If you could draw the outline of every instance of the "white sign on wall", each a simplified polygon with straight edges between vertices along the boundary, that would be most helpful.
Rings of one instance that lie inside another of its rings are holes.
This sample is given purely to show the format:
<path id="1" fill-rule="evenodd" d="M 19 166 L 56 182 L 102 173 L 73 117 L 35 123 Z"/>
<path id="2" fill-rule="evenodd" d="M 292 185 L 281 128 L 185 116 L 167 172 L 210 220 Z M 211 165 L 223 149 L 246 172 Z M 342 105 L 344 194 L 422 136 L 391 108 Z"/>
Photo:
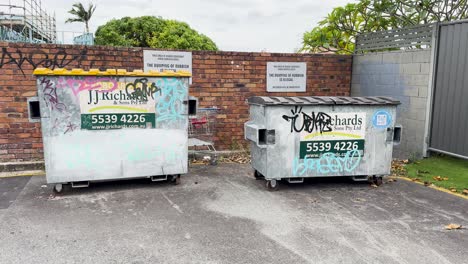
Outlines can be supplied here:
<path id="1" fill-rule="evenodd" d="M 306 75 L 307 67 L 305 62 L 267 62 L 267 92 L 306 92 Z"/>
<path id="2" fill-rule="evenodd" d="M 192 52 L 168 51 L 148 50 L 144 50 L 143 55 L 144 71 L 146 72 L 150 70 L 165 71 L 167 70 L 172 71 L 177 71 L 181 70 L 188 71 L 192 73 Z"/>

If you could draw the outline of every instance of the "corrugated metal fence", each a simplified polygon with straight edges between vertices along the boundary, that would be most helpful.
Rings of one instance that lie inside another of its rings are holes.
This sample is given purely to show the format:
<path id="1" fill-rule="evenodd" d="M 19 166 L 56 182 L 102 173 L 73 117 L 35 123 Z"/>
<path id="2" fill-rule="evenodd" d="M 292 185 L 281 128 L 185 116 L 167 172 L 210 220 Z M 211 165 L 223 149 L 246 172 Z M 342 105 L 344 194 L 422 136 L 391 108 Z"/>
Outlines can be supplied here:
<path id="1" fill-rule="evenodd" d="M 379 51 L 387 51 L 428 48 L 432 49 L 431 65 L 436 67 L 431 67 L 432 85 L 430 85 L 432 93 L 427 103 L 431 106 L 428 112 L 430 118 L 426 124 L 427 129 L 421 132 L 428 136 L 428 150 L 468 159 L 468 50 L 468 20 L 459 21 L 429 24 L 399 29 L 362 34 L 357 36 L 355 54 Z"/>
<path id="2" fill-rule="evenodd" d="M 457 22 L 440 24 L 438 39 L 438 43 L 433 97 L 431 129 L 429 146 L 429 150 L 445 153 L 464 158 L 468 158 L 468 138 L 467 134 L 468 128 L 468 21 L 459 21 Z"/>

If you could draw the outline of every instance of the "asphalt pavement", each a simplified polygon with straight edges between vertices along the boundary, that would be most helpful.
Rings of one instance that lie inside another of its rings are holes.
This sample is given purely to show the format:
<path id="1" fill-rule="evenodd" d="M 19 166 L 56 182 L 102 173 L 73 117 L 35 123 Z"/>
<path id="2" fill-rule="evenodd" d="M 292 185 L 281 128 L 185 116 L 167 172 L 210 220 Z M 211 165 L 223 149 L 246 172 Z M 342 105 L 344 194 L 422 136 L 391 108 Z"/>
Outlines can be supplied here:
<path id="1" fill-rule="evenodd" d="M 309 180 L 302 184 L 282 184 L 278 192 L 266 192 L 264 181 L 255 180 L 250 165 L 220 164 L 216 166 L 193 166 L 188 175 L 183 176 L 181 185 L 176 186 L 166 183 L 151 182 L 147 179 L 92 184 L 89 188 L 67 189 L 60 195 L 54 195 L 43 176 L 9 178 L 0 179 L 0 263 L 303 263 L 468 263 L 468 229 L 445 230 L 444 226 L 453 223 L 468 226 L 468 200 L 403 180 L 386 183 L 377 188 L 340 178 Z"/>

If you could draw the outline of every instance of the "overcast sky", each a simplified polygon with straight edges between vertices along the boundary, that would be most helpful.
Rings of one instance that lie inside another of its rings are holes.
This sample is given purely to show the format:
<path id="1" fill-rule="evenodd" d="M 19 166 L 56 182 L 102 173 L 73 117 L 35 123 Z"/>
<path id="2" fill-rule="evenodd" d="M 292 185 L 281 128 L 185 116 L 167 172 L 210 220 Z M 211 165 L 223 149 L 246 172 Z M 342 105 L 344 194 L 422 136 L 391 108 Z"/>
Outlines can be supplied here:
<path id="1" fill-rule="evenodd" d="M 335 7 L 344 5 L 352 0 L 253 0 L 205 0 L 201 1 L 179 0 L 164 1 L 152 0 L 94 0 L 93 3 L 97 4 L 97 8 L 90 22 L 90 29 L 94 32 L 98 26 L 113 18 L 120 18 L 126 16 L 132 17 L 146 15 L 152 15 L 186 22 L 197 31 L 208 36 L 218 45 L 219 49 L 227 51 L 256 51 L 283 52 L 293 52 L 301 46 L 302 33 L 311 29 Z M 57 30 L 83 32 L 85 26 L 81 23 L 64 24 L 64 22 L 69 16 L 67 12 L 75 1 L 53 0 L 42 0 L 42 5 L 52 14 L 55 10 L 57 21 Z M 88 3 L 87 0 L 81 0 L 82 3 Z M 60 32 L 58 38 L 62 38 Z"/>

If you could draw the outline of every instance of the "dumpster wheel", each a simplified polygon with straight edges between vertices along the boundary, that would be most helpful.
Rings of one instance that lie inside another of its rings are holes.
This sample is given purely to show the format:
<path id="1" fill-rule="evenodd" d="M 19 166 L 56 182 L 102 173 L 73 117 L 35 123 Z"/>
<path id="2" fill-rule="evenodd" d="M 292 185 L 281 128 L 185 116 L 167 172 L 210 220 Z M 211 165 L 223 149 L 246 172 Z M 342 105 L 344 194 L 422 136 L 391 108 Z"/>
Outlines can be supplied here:
<path id="1" fill-rule="evenodd" d="M 378 186 L 382 185 L 383 183 L 383 177 L 381 176 L 373 176 L 372 179 L 372 183 Z"/>
<path id="2" fill-rule="evenodd" d="M 179 185 L 181 182 L 180 174 L 176 174 L 178 175 L 172 175 L 171 178 L 170 182 L 175 185 Z"/>
<path id="3" fill-rule="evenodd" d="M 267 180 L 266 183 L 266 187 L 268 191 L 277 191 L 279 188 L 279 181 L 278 181 L 274 179 L 272 180 Z"/>
<path id="4" fill-rule="evenodd" d="M 53 191 L 56 193 L 61 193 L 63 190 L 63 184 L 59 183 L 57 184 L 55 184 L 53 188 Z"/>
<path id="5" fill-rule="evenodd" d="M 254 176 L 256 180 L 263 180 L 264 178 L 264 176 L 256 170 L 254 172 Z"/>
<path id="6" fill-rule="evenodd" d="M 216 157 L 210 160 L 210 165 L 214 166 L 218 165 L 218 161 Z"/>

